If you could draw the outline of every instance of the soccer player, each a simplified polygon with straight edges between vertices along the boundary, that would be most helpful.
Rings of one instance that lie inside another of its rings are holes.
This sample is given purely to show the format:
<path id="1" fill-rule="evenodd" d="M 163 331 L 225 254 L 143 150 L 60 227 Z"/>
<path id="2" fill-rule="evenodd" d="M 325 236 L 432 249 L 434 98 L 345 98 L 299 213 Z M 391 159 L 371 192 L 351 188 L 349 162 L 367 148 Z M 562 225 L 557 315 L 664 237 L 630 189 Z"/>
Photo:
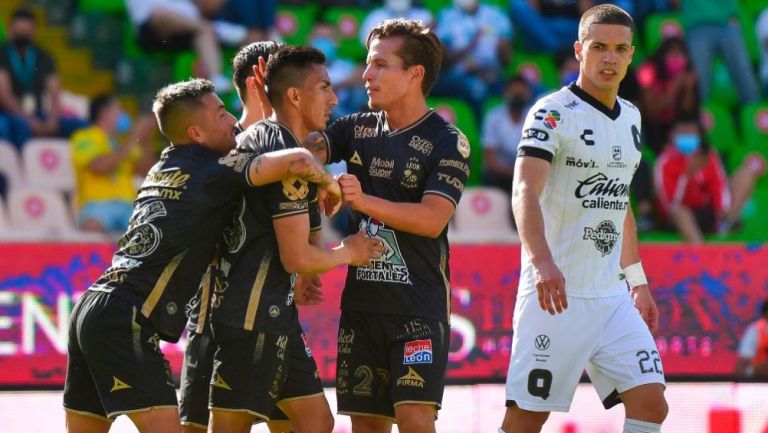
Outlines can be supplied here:
<path id="1" fill-rule="evenodd" d="M 210 308 L 211 286 L 216 283 L 215 274 L 219 259 L 215 257 L 215 263 L 210 266 L 203 278 L 196 294 L 187 306 L 187 313 L 189 320 L 187 324 L 188 335 L 181 375 L 179 410 L 182 429 L 185 433 L 205 433 L 209 419 L 209 391 L 214 353 L 217 347 L 213 341 L 207 319 Z M 250 44 L 240 49 L 233 59 L 233 82 L 243 107 L 240 119 L 235 125 L 236 134 L 240 134 L 246 128 L 264 117 L 261 101 L 261 92 L 255 92 L 256 84 L 254 78 L 253 68 L 258 66 L 259 57 L 266 59 L 281 45 L 272 41 L 263 41 Z"/>
<path id="2" fill-rule="evenodd" d="M 121 239 L 111 265 L 78 301 L 71 315 L 68 349 L 68 365 L 64 396 L 67 430 L 71 432 L 107 432 L 114 417 L 126 413 L 141 432 L 180 432 L 179 418 L 175 391 L 167 362 L 159 348 L 159 340 L 178 341 L 186 321 L 183 310 L 211 260 L 215 243 L 220 237 L 225 224 L 232 219 L 232 204 L 247 187 L 268 184 L 289 175 L 328 185 L 335 182 L 306 150 L 286 150 L 266 155 L 241 154 L 224 156 L 234 147 L 234 117 L 227 112 L 209 80 L 196 79 L 170 85 L 157 92 L 153 106 L 160 130 L 172 144 L 164 150 L 159 162 L 151 169 L 138 192 L 128 230 Z"/>
<path id="3" fill-rule="evenodd" d="M 333 427 L 333 417 L 323 391 L 316 364 L 300 325 L 294 298 L 293 273 L 314 275 L 341 265 L 366 265 L 383 254 L 384 248 L 378 240 L 365 237 L 362 231 L 343 239 L 340 247 L 327 251 L 314 245 L 310 238 L 319 239 L 320 218 L 315 187 L 298 178 L 285 180 L 246 192 L 244 204 L 227 233 L 220 267 L 224 284 L 217 284 L 213 294 L 211 319 L 214 340 L 219 347 L 215 354 L 213 378 L 211 385 L 211 432 L 249 432 L 253 421 L 268 420 L 276 406 L 287 414 L 296 433 L 330 433 Z M 251 126 L 238 137 L 238 151 L 260 154 L 281 149 L 297 148 L 310 132 L 324 129 L 337 100 L 330 83 L 323 54 L 314 48 L 288 46 L 277 50 L 267 63 L 265 81 L 274 115 Z"/>
<path id="4" fill-rule="evenodd" d="M 638 255 L 635 222 L 628 201 L 629 185 L 640 160 L 640 114 L 636 107 L 616 95 L 633 55 L 633 21 L 625 11 L 608 3 L 588 9 L 580 19 L 578 39 L 574 44 L 575 56 L 581 64 L 577 82 L 539 100 L 527 116 L 518 150 L 514 179 L 512 204 L 522 244 L 522 266 L 514 318 L 514 333 L 506 389 L 506 412 L 500 433 L 539 432 L 551 411 L 567 411 L 585 367 L 606 409 L 623 402 L 626 413 L 624 433 L 659 432 L 668 410 L 663 393 L 665 386 L 661 360 L 651 333 L 658 327 L 658 312 L 650 292 Z"/>
<path id="5" fill-rule="evenodd" d="M 306 144 L 322 161 L 335 162 L 345 159 L 349 173 L 339 177 L 344 199 L 351 208 L 351 223 L 386 245 L 387 253 L 369 266 L 350 266 L 342 298 L 338 346 L 336 389 L 339 413 L 350 415 L 354 432 L 389 432 L 394 420 L 402 433 L 435 432 L 434 422 L 442 399 L 449 346 L 450 290 L 447 225 L 460 198 L 469 174 L 470 148 L 466 136 L 428 107 L 426 99 L 437 77 L 442 59 L 442 45 L 434 32 L 417 21 L 395 19 L 384 21 L 370 31 L 367 42 L 367 66 L 363 74 L 372 112 L 352 114 L 337 121 L 326 132 L 309 137 Z"/>

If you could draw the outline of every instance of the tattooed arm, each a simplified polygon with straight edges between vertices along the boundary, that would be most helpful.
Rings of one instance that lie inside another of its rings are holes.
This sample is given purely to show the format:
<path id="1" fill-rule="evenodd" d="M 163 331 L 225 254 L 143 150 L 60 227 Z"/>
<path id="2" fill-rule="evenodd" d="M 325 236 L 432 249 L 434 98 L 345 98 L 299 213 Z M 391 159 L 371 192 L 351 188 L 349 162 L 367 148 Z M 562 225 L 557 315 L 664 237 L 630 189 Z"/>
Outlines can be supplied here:
<path id="1" fill-rule="evenodd" d="M 260 155 L 253 159 L 248 169 L 249 178 L 252 185 L 259 186 L 295 177 L 302 178 L 314 183 L 325 186 L 335 183 L 331 174 L 325 171 L 324 167 L 316 160 L 308 150 L 294 148 L 270 152 Z"/>
<path id="2" fill-rule="evenodd" d="M 319 132 L 312 132 L 307 137 L 302 144 L 302 146 L 311 152 L 317 160 L 324 164 L 328 163 L 328 145 L 325 136 Z"/>

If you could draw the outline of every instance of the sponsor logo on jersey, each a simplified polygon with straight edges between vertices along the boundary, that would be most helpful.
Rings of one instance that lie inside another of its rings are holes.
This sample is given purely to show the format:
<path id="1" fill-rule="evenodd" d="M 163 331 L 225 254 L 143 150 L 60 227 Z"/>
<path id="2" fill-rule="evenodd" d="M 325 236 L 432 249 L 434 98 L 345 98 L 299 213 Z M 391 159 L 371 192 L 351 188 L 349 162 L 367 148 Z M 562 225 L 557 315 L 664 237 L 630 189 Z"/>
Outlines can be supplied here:
<path id="1" fill-rule="evenodd" d="M 349 383 L 347 379 L 349 372 L 348 365 L 346 361 L 342 360 L 337 370 L 336 388 L 337 394 L 342 395 L 349 393 Z"/>
<path id="2" fill-rule="evenodd" d="M 397 380 L 397 386 L 405 386 L 423 388 L 425 380 L 417 373 L 410 367 L 408 367 L 408 373 Z"/>
<path id="3" fill-rule="evenodd" d="M 305 334 L 302 331 L 301 335 L 302 341 L 304 346 L 305 352 L 308 358 L 312 358 L 313 353 L 311 349 L 307 338 Z"/>
<path id="4" fill-rule="evenodd" d="M 595 141 L 589 138 L 593 136 L 593 130 L 589 129 L 584 129 L 582 133 L 579 137 L 587 146 L 593 146 L 595 145 Z"/>
<path id="5" fill-rule="evenodd" d="M 113 377 L 113 385 L 111 389 L 110 388 L 110 393 L 115 391 L 132 388 L 132 386 L 128 384 L 114 376 Z"/>
<path id="6" fill-rule="evenodd" d="M 170 315 L 175 315 L 178 310 L 177 304 L 174 302 L 170 302 L 166 304 L 166 312 Z"/>
<path id="7" fill-rule="evenodd" d="M 282 192 L 287 199 L 294 201 L 298 200 L 302 200 L 306 198 L 309 192 L 309 188 L 308 183 L 306 180 L 299 178 L 290 178 L 292 179 L 283 180 L 282 182 L 283 188 Z"/>
<path id="8" fill-rule="evenodd" d="M 246 235 L 246 227 L 243 219 L 244 217 L 246 206 L 244 196 L 238 205 L 238 207 L 234 213 L 231 223 L 224 228 L 223 235 L 224 241 L 227 247 L 228 252 L 235 253 L 240 250 L 244 243 Z"/>
<path id="9" fill-rule="evenodd" d="M 550 340 L 548 336 L 543 334 L 536 337 L 534 342 L 536 349 L 541 350 L 543 351 L 548 349 L 550 345 Z"/>
<path id="10" fill-rule="evenodd" d="M 237 153 L 233 152 L 219 159 L 219 164 L 224 165 L 231 168 L 238 173 L 242 173 L 246 166 L 253 156 L 253 154 L 245 152 Z"/>
<path id="11" fill-rule="evenodd" d="M 120 246 L 120 253 L 133 258 L 140 258 L 145 257 L 153 253 L 159 245 L 162 235 L 161 231 L 154 225 L 150 223 L 157 218 L 168 215 L 163 201 L 154 200 L 143 204 L 135 210 L 130 222 L 128 231 L 124 234 L 118 242 Z"/>
<path id="12" fill-rule="evenodd" d="M 594 241 L 596 249 L 604 256 L 608 255 L 613 249 L 618 240 L 620 235 L 612 221 L 608 220 L 604 220 L 598 224 L 595 228 L 585 227 L 584 230 L 583 239 Z"/>
<path id="13" fill-rule="evenodd" d="M 280 308 L 276 305 L 271 305 L 268 310 L 268 313 L 271 318 L 277 318 L 280 314 Z"/>
<path id="14" fill-rule="evenodd" d="M 414 135 L 411 139 L 408 145 L 414 149 L 426 155 L 430 155 L 432 152 L 434 147 L 431 142 L 418 136 Z"/>
<path id="15" fill-rule="evenodd" d="M 613 168 L 625 168 L 626 164 L 622 162 L 622 147 L 618 145 L 614 145 L 612 148 L 612 155 L 613 161 L 608 163 L 607 166 Z"/>
<path id="16" fill-rule="evenodd" d="M 549 135 L 546 131 L 536 128 L 529 128 L 524 130 L 522 134 L 522 140 L 535 139 L 541 141 L 549 141 Z"/>
<path id="17" fill-rule="evenodd" d="M 280 211 L 302 211 L 308 209 L 308 203 L 305 201 L 295 201 L 291 202 L 281 202 L 278 207 Z"/>
<path id="18" fill-rule="evenodd" d="M 561 117 L 559 112 L 555 110 L 549 110 L 543 117 L 542 121 L 545 127 L 551 130 L 557 128 L 561 122 Z"/>
<path id="19" fill-rule="evenodd" d="M 371 138 L 377 136 L 377 131 L 375 127 L 369 127 L 362 125 L 356 125 L 354 128 L 354 139 Z"/>
<path id="20" fill-rule="evenodd" d="M 621 210 L 627 210 L 628 201 L 629 185 L 621 182 L 619 178 L 614 178 L 610 179 L 604 174 L 599 172 L 586 179 L 578 181 L 578 185 L 574 191 L 575 197 L 582 200 L 582 207 L 590 209 Z"/>
<path id="21" fill-rule="evenodd" d="M 567 156 L 565 165 L 569 167 L 586 168 L 595 168 L 598 166 L 594 160 L 583 160 L 580 158 L 576 159 L 575 157 L 571 156 Z"/>
<path id="22" fill-rule="evenodd" d="M 156 170 L 148 174 L 145 180 L 141 186 L 137 197 L 140 198 L 154 197 L 172 200 L 179 200 L 181 196 L 186 183 L 192 176 L 176 168 L 165 170 Z"/>
<path id="23" fill-rule="evenodd" d="M 279 365 L 273 378 L 270 390 L 268 392 L 269 396 L 274 399 L 277 399 L 280 393 L 281 388 L 280 384 L 284 383 L 283 377 L 283 365 Z"/>
<path id="24" fill-rule="evenodd" d="M 451 176 L 447 174 L 443 173 L 438 173 L 438 180 L 442 181 L 456 189 L 461 192 L 464 188 L 464 182 L 458 177 Z"/>
<path id="25" fill-rule="evenodd" d="M 374 218 L 370 218 L 360 221 L 360 228 L 365 231 L 368 237 L 379 239 L 386 249 L 383 255 L 378 259 L 372 260 L 369 266 L 356 267 L 356 276 L 357 280 L 391 282 L 389 283 L 411 284 L 409 271 L 404 259 L 393 230 L 384 228 L 384 224 Z"/>
<path id="26" fill-rule="evenodd" d="M 419 159 L 415 157 L 411 157 L 406 163 L 400 183 L 401 186 L 407 189 L 413 189 L 419 186 L 420 181 L 422 172 L 422 167 Z"/>
<path id="27" fill-rule="evenodd" d="M 280 335 L 276 340 L 275 345 L 277 348 L 277 358 L 282 359 L 280 360 L 285 360 L 285 354 L 288 343 L 288 336 L 284 335 Z"/>
<path id="28" fill-rule="evenodd" d="M 363 164 L 361 158 L 356 150 L 353 154 L 349 161 L 354 164 L 362 166 Z"/>
<path id="29" fill-rule="evenodd" d="M 465 158 L 469 158 L 471 154 L 471 149 L 470 144 L 467 138 L 463 133 L 459 133 L 457 144 L 457 149 L 461 155 Z"/>
<path id="30" fill-rule="evenodd" d="M 420 364 L 431 364 L 433 360 L 432 342 L 431 339 L 426 339 L 422 340 L 416 340 L 404 343 L 404 355 L 403 364 L 405 365 Z"/>
<path id="31" fill-rule="evenodd" d="M 580 103 L 576 100 L 573 100 L 564 105 L 567 108 L 572 110 L 576 108 L 579 104 Z"/>
<path id="32" fill-rule="evenodd" d="M 352 346 L 354 345 L 355 333 L 353 329 L 340 328 L 339 330 L 337 343 L 338 347 L 338 352 L 342 354 L 350 354 L 352 350 Z"/>
<path id="33" fill-rule="evenodd" d="M 446 159 L 442 159 L 438 162 L 439 167 L 449 167 L 458 169 L 465 173 L 468 177 L 470 173 L 470 165 L 465 162 L 456 160 Z"/>
<path id="34" fill-rule="evenodd" d="M 392 172 L 394 168 L 394 159 L 386 159 L 382 158 L 374 157 L 371 162 L 369 169 L 369 175 L 375 177 L 390 179 Z"/>

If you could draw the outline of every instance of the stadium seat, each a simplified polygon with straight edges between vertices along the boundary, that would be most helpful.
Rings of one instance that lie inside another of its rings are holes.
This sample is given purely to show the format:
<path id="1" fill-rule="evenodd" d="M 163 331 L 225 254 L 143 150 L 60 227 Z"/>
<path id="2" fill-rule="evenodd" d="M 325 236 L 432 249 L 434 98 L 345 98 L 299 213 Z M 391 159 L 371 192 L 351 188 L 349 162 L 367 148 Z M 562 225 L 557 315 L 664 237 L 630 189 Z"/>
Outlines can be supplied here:
<path id="1" fill-rule="evenodd" d="M 524 77 L 535 89 L 546 91 L 556 89 L 560 87 L 560 81 L 558 69 L 552 56 L 548 54 L 538 54 L 528 53 L 517 50 L 506 70 L 504 74 L 508 77 L 518 74 Z"/>
<path id="2" fill-rule="evenodd" d="M 745 106 L 740 113 L 740 127 L 744 140 L 747 149 L 761 152 L 764 156 L 768 156 L 768 101 L 763 101 L 758 103 Z"/>
<path id="3" fill-rule="evenodd" d="M 68 193 L 73 191 L 75 186 L 75 178 L 69 141 L 65 139 L 41 138 L 35 138 L 28 141 L 23 148 L 22 157 L 27 181 L 27 185 L 39 188 L 51 189 Z"/>
<path id="4" fill-rule="evenodd" d="M 301 45 L 306 44 L 307 36 L 312 27 L 316 17 L 317 11 L 317 6 L 313 4 L 299 6 L 279 5 L 275 23 L 278 32 L 283 39 L 285 43 L 293 45 Z"/>
<path id="5" fill-rule="evenodd" d="M 651 57 L 660 44 L 663 39 L 671 37 L 684 37 L 684 29 L 677 13 L 659 13 L 648 16 L 644 25 L 645 41 L 644 46 L 646 55 Z"/>
<path id="6" fill-rule="evenodd" d="M 352 60 L 363 61 L 366 55 L 366 51 L 360 42 L 359 38 L 360 26 L 368 13 L 365 9 L 350 7 L 330 7 L 324 14 L 324 19 L 338 29 L 339 40 L 338 55 L 340 57 Z"/>
<path id="7" fill-rule="evenodd" d="M 468 185 L 480 185 L 482 166 L 482 150 L 477 123 L 474 114 L 468 104 L 460 99 L 450 98 L 441 98 L 435 97 L 428 99 L 428 105 L 433 108 L 447 121 L 455 125 L 462 131 L 469 141 L 471 150 L 471 172 Z"/>
<path id="8" fill-rule="evenodd" d="M 79 0 L 78 3 L 79 8 L 84 11 L 110 13 L 126 13 L 125 4 L 125 0 Z"/>
<path id="9" fill-rule="evenodd" d="M 740 100 L 738 92 L 732 80 L 731 75 L 722 59 L 718 58 L 714 62 L 712 66 L 712 70 L 709 99 L 717 102 L 726 107 L 732 108 L 737 106 Z"/>
<path id="10" fill-rule="evenodd" d="M 8 184 L 8 188 L 10 189 L 22 186 L 24 183 L 24 178 L 21 163 L 21 159 L 15 147 L 10 143 L 0 139 L 0 171 L 6 178 Z"/>
<path id="11" fill-rule="evenodd" d="M 506 244 L 519 242 L 519 238 L 513 227 L 510 215 L 510 203 L 509 196 L 499 189 L 487 187 L 474 187 L 465 189 L 460 202 L 454 214 L 453 220 L 449 230 L 449 241 L 459 243 L 499 243 Z"/>
<path id="12" fill-rule="evenodd" d="M 701 123 L 706 133 L 707 142 L 722 153 L 728 153 L 735 148 L 742 147 L 737 134 L 732 117 L 728 109 L 716 101 L 711 100 L 702 105 L 701 110 Z"/>

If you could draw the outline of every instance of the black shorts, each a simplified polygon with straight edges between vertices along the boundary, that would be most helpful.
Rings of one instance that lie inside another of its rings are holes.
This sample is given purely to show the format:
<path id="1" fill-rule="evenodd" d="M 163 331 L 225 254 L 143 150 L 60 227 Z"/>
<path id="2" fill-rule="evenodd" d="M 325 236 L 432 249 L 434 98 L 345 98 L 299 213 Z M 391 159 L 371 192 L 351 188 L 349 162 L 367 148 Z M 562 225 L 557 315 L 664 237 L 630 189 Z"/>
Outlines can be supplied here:
<path id="1" fill-rule="evenodd" d="M 208 405 L 209 401 L 209 392 L 214 355 L 217 347 L 210 333 L 199 334 L 191 331 L 188 336 L 181 375 L 180 397 L 179 406 L 180 418 L 182 425 L 190 425 L 202 428 L 207 428 L 209 417 Z"/>
<path id="2" fill-rule="evenodd" d="M 342 310 L 339 328 L 337 351 L 337 368 L 336 389 L 339 414 L 380 416 L 394 418 L 394 407 L 401 403 L 414 403 L 433 404 L 436 409 L 440 408 L 444 389 L 450 338 L 449 326 L 446 322 L 409 316 L 370 313 Z"/>
<path id="3" fill-rule="evenodd" d="M 274 420 L 288 419 L 277 407 L 280 402 L 323 394 L 323 390 L 316 364 L 301 330 L 289 335 L 281 335 L 250 331 L 219 324 L 213 324 L 214 338 L 219 347 L 214 357 L 214 371 L 211 386 L 210 407 L 214 409 L 244 411 L 263 420 Z"/>
<path id="4" fill-rule="evenodd" d="M 83 295 L 74 308 L 70 318 L 67 372 L 64 391 L 64 410 L 110 420 L 121 414 L 161 407 L 176 408 L 177 402 L 175 389 L 168 362 L 159 348 L 159 336 L 132 304 L 109 293 L 89 290 Z"/>

